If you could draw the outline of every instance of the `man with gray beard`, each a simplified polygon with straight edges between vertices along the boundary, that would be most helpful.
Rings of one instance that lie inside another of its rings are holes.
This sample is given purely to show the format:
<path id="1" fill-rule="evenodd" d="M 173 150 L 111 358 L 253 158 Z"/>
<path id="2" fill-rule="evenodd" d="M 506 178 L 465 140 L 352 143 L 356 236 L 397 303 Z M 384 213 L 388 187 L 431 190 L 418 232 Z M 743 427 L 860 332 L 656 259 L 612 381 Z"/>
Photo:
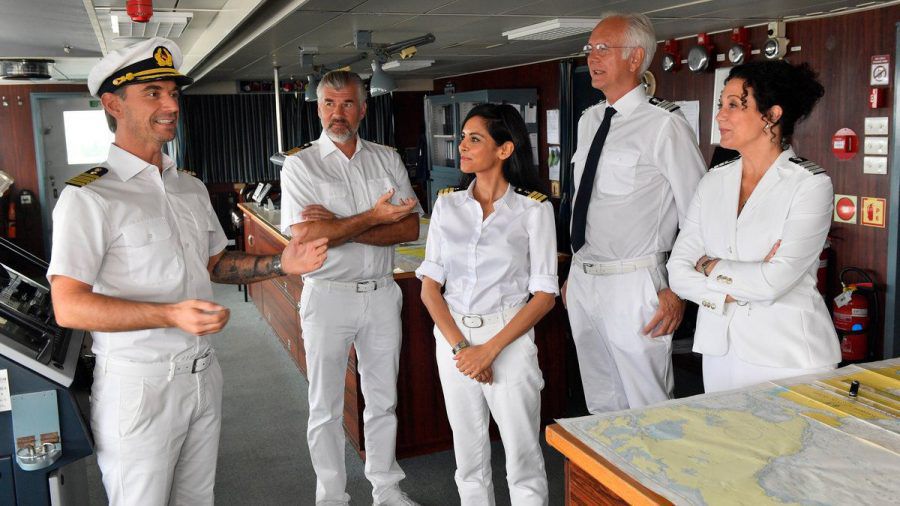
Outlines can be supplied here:
<path id="1" fill-rule="evenodd" d="M 357 73 L 334 71 L 325 75 L 318 86 L 318 113 L 324 129 L 319 139 L 285 160 L 281 175 L 282 196 L 281 231 L 305 242 L 327 236 L 329 243 L 329 256 L 322 268 L 313 275 L 303 277 L 304 284 L 299 308 L 308 368 L 309 398 L 308 444 L 317 479 L 316 504 L 348 505 L 351 497 L 346 493 L 345 440 L 342 424 L 344 381 L 350 345 L 355 345 L 365 404 L 364 429 L 366 458 L 365 473 L 373 488 L 373 502 L 377 505 L 416 505 L 397 485 L 405 476 L 395 459 L 396 433 L 396 387 L 401 339 L 400 311 L 402 302 L 401 291 L 393 279 L 393 244 L 417 240 L 419 231 L 418 215 L 422 212 L 411 187 L 405 168 L 394 149 L 360 139 L 356 131 L 366 112 L 365 89 Z"/>

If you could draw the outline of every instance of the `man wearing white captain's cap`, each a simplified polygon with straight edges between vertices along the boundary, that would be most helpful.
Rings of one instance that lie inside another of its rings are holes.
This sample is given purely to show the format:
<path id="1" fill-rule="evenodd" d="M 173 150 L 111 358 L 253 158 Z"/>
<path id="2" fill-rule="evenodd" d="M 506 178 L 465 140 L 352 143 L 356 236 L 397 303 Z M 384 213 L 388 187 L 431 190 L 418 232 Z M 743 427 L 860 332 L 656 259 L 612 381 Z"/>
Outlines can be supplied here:
<path id="1" fill-rule="evenodd" d="M 177 70 L 182 53 L 170 39 L 154 38 L 108 54 L 93 69 L 87 82 L 91 93 L 100 98 L 116 138 L 105 163 L 69 180 L 54 210 L 53 245 L 49 272 L 55 316 L 61 326 L 92 331 L 96 363 L 91 399 L 91 422 L 99 465 L 110 505 L 212 505 L 221 417 L 222 374 L 207 336 L 221 330 L 230 318 L 228 309 L 212 302 L 211 281 L 244 284 L 282 275 L 306 273 L 323 265 L 326 241 L 291 242 L 281 255 L 261 257 L 225 250 L 227 241 L 202 182 L 176 170 L 175 162 L 161 152 L 162 146 L 175 137 L 180 86 L 193 82 Z"/>

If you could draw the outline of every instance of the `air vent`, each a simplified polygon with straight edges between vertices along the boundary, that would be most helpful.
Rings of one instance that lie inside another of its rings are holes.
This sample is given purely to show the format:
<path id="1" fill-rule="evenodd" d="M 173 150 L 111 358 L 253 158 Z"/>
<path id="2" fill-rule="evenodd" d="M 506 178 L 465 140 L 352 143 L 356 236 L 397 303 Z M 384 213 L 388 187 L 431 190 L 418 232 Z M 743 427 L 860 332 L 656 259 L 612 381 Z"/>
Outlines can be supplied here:
<path id="1" fill-rule="evenodd" d="M 0 60 L 0 78 L 14 80 L 41 79 L 50 79 L 50 73 L 49 66 L 55 60 L 45 59 L 9 59 L 5 60 Z"/>
<path id="2" fill-rule="evenodd" d="M 132 21 L 125 11 L 110 11 L 111 28 L 117 39 L 131 40 L 137 38 L 163 37 L 173 39 L 179 38 L 193 17 L 193 12 L 155 12 L 148 23 L 139 23 Z"/>

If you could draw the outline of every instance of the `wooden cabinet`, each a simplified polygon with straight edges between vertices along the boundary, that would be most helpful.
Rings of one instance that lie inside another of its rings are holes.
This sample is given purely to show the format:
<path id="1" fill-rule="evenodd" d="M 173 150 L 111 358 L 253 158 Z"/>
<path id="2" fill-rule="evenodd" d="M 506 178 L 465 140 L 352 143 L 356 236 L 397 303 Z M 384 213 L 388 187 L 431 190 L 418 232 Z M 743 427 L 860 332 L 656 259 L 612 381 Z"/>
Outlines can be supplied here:
<path id="1" fill-rule="evenodd" d="M 401 313 L 402 340 L 398 377 L 398 403 L 396 411 L 398 420 L 397 457 L 402 458 L 445 450 L 452 447 L 452 436 L 447 416 L 435 358 L 436 342 L 432 332 L 433 324 L 428 313 L 420 299 L 421 283 L 411 272 L 394 275 L 404 297 Z M 307 370 L 298 307 L 303 286 L 299 276 L 284 276 L 249 285 L 249 294 L 263 317 L 267 320 L 302 373 L 306 376 Z M 539 351 L 539 360 L 546 381 L 542 394 L 542 419 L 546 424 L 564 414 L 566 394 L 565 341 L 568 327 L 564 309 L 560 303 L 536 328 L 536 340 Z M 355 350 L 351 348 L 345 380 L 344 405 L 344 425 L 348 440 L 364 458 L 363 414 L 365 402 L 361 389 Z M 242 204 L 246 251 L 257 254 L 278 254 L 288 241 L 250 207 Z"/>

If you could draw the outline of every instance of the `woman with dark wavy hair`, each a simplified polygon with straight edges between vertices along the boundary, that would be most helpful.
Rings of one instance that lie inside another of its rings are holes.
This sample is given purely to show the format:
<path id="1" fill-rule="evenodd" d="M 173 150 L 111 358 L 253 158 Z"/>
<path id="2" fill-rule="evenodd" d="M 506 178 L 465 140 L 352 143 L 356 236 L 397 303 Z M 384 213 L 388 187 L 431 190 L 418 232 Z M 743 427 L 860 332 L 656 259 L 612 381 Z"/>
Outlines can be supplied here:
<path id="1" fill-rule="evenodd" d="M 540 188 L 526 127 L 519 113 L 510 105 L 483 104 L 475 107 L 464 119 L 459 149 L 464 186 L 442 190 L 434 206 L 427 238 L 425 260 L 415 273 L 422 281 L 422 299 L 435 323 L 436 357 L 449 420 L 452 427 L 457 468 L 455 478 L 462 505 L 494 505 L 488 424 L 492 414 L 499 428 L 506 455 L 507 480 L 512 505 L 547 505 L 548 497 L 547 481 L 539 439 L 540 417 L 540 392 L 544 383 L 538 364 L 533 327 L 554 305 L 558 289 L 554 210 Z"/>
<path id="2" fill-rule="evenodd" d="M 757 61 L 732 68 L 720 99 L 717 117 L 723 147 L 739 151 L 741 157 L 713 168 L 701 181 L 668 263 L 671 288 L 679 295 L 700 305 L 693 350 L 703 354 L 704 387 L 707 392 L 732 389 L 772 380 L 833 369 L 841 358 L 838 340 L 826 306 L 816 287 L 816 271 L 832 218 L 833 186 L 825 171 L 813 162 L 797 157 L 790 145 L 796 123 L 808 116 L 825 91 L 807 64 L 793 65 L 784 61 Z"/>

